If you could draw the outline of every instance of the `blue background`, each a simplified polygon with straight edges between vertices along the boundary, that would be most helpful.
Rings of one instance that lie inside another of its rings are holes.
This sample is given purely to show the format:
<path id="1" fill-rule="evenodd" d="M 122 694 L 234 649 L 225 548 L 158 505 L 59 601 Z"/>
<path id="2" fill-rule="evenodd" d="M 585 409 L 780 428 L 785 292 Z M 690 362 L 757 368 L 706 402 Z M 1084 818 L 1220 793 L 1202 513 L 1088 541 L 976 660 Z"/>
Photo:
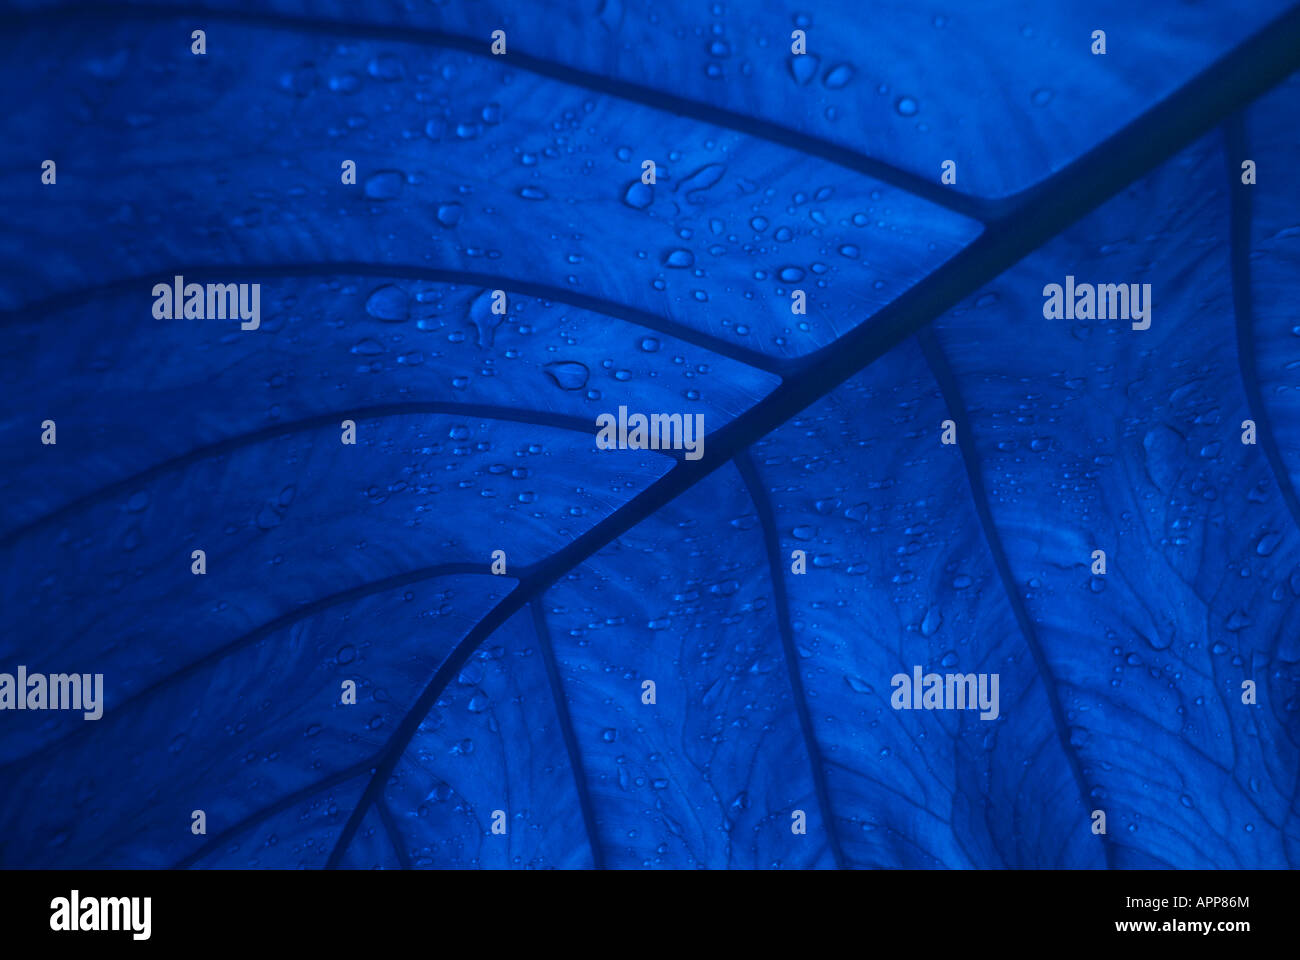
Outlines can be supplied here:
<path id="1" fill-rule="evenodd" d="M 1300 858 L 1300 328 L 1299 83 L 1249 39 L 1288 7 L 1284 2 L 929 3 L 461 2 L 186 3 L 5 6 L 0 22 L 0 210 L 0 558 L 4 613 L 0 671 L 103 672 L 105 714 L 0 713 L 0 863 L 6 866 L 391 867 L 1290 867 Z M 629 410 L 704 414 L 704 460 L 594 448 L 596 415 Z M 912 669 L 1000 674 L 1001 715 L 891 710 L 889 679 Z M 1152 284 L 1152 329 L 1106 320 L 1044 321 L 1041 289 L 1071 273 L 1081 282 Z M 152 317 L 154 283 L 260 282 L 262 325 Z M 1177 91 L 1239 48 L 1253 54 L 1194 98 Z M 806 30 L 809 54 L 790 56 L 792 29 Z M 961 444 L 939 444 L 940 422 L 952 418 Z M 807 316 L 790 314 L 791 290 L 808 292 Z M 57 421 L 58 445 L 40 445 L 42 420 Z M 207 575 L 190 575 L 191 550 L 207 551 Z M 488 309 L 496 288 L 510 297 L 506 319 Z M 508 576 L 488 572 L 495 549 L 508 552 Z M 1240 184 L 1241 160 L 1257 162 L 1258 185 Z M 357 446 L 339 443 L 342 420 L 357 421 Z M 206 30 L 207 55 L 190 54 L 191 30 Z M 1092 550 L 1106 550 L 1108 574 L 1090 575 Z M 507 55 L 489 55 L 494 29 L 507 31 Z M 1239 442 L 1245 418 L 1259 424 L 1258 445 Z M 1107 55 L 1090 54 L 1092 30 L 1107 31 Z M 808 574 L 789 573 L 794 549 L 807 551 Z M 40 184 L 42 160 L 57 161 L 57 184 Z M 658 183 L 640 185 L 642 160 L 656 161 Z M 1241 704 L 1242 680 L 1258 684 L 1258 705 Z M 942 161 L 957 162 L 957 184 L 939 184 Z"/>

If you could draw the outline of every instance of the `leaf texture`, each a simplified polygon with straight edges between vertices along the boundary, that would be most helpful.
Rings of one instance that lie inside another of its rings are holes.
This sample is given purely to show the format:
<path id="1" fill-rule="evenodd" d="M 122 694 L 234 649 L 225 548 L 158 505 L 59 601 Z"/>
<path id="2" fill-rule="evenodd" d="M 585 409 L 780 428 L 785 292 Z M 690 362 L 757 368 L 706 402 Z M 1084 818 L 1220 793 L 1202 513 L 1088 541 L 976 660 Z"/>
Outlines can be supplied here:
<path id="1" fill-rule="evenodd" d="M 104 717 L 36 711 L 0 713 L 0 863 L 9 866 L 676 868 L 1292 867 L 1300 856 L 1300 499 L 1300 330 L 1293 312 L 1300 244 L 1295 167 L 1300 11 L 1283 3 L 964 7 L 635 3 L 273 3 L 9 4 L 2 15 L 5 88 L 32 90 L 2 120 L 0 203 L 16 214 L 0 234 L 1 580 L 7 617 L 0 669 L 104 674 Z M 1044 319 L 1043 289 L 1066 279 L 1152 285 L 1152 321 Z M 998 675 L 999 713 L 895 709 L 891 679 L 913 670 Z M 702 450 L 596 450 L 595 417 L 618 409 L 703 416 Z M 260 283 L 261 324 L 154 316 L 154 284 Z M 44 157 L 58 161 L 57 186 L 39 184 Z M 489 53 L 491 30 L 507 30 L 509 53 Z M 794 29 L 806 30 L 810 54 L 789 54 Z M 1107 30 L 1107 56 L 1088 52 L 1095 28 Z M 58 422 L 58 444 L 38 443 L 44 419 Z M 189 52 L 194 28 L 206 30 L 207 54 Z"/>

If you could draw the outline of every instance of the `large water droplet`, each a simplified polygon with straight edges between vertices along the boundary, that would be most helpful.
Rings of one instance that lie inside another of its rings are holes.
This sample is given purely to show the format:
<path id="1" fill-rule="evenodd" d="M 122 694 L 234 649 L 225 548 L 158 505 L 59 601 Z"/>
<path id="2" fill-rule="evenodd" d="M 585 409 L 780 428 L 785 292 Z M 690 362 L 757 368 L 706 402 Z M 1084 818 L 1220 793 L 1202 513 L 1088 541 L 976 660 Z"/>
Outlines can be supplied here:
<path id="1" fill-rule="evenodd" d="M 476 329 L 476 343 L 479 348 L 493 347 L 496 330 L 505 319 L 505 315 L 492 313 L 493 291 L 485 290 L 470 304 L 469 319 Z"/>
<path id="2" fill-rule="evenodd" d="M 801 54 L 799 55 L 791 55 L 788 61 L 790 73 L 795 82 L 801 85 L 807 84 L 817 73 L 820 63 L 820 58 L 815 54 Z"/>
<path id="3" fill-rule="evenodd" d="M 404 175 L 398 171 L 386 170 L 377 172 L 366 179 L 364 186 L 364 194 L 367 198 L 385 200 L 394 198 L 400 194 L 404 181 Z"/>
<path id="4" fill-rule="evenodd" d="M 702 167 L 692 173 L 677 185 L 676 189 L 685 191 L 692 202 L 701 202 L 696 195 L 700 192 L 708 189 L 717 184 L 723 177 L 726 171 L 726 166 L 719 163 L 712 163 Z"/>
<path id="5" fill-rule="evenodd" d="M 666 266 L 673 268 L 690 268 L 694 263 L 694 256 L 690 251 L 678 248 L 666 251 L 662 256 L 662 263 Z"/>
<path id="6" fill-rule="evenodd" d="M 561 361 L 546 364 L 543 369 L 556 385 L 565 390 L 572 391 L 581 390 L 586 386 L 590 373 L 589 369 L 585 364 L 574 361 Z"/>
<path id="7" fill-rule="evenodd" d="M 916 115 L 919 110 L 919 105 L 916 99 L 909 96 L 902 96 L 896 101 L 895 108 L 898 114 L 908 117 Z"/>
<path id="8" fill-rule="evenodd" d="M 403 322 L 409 317 L 409 298 L 406 292 L 396 285 L 387 285 L 374 290 L 366 301 L 366 312 L 377 319 L 387 322 Z"/>
<path id="9" fill-rule="evenodd" d="M 634 181 L 627 189 L 623 198 L 623 202 L 634 209 L 644 209 L 650 205 L 653 200 L 653 191 L 650 186 L 639 181 Z"/>
<path id="10" fill-rule="evenodd" d="M 830 68 L 823 78 L 824 85 L 830 89 L 840 89 L 847 85 L 854 76 L 854 69 L 849 63 L 840 63 Z"/>
<path id="11" fill-rule="evenodd" d="M 1281 533 L 1268 533 L 1261 537 L 1256 546 L 1256 553 L 1261 556 L 1269 556 L 1276 550 L 1282 539 Z"/>

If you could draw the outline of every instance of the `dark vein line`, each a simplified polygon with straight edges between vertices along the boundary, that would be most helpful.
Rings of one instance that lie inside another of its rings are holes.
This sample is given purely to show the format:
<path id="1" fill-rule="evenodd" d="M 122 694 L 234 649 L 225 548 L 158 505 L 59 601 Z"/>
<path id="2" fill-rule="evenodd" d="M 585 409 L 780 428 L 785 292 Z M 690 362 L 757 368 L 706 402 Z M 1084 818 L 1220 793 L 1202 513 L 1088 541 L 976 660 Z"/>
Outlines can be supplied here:
<path id="1" fill-rule="evenodd" d="M 1248 406 L 1257 425 L 1257 441 L 1262 443 L 1273 476 L 1294 523 L 1300 528 L 1300 502 L 1276 441 L 1258 377 L 1254 332 L 1255 324 L 1250 262 L 1253 210 L 1253 192 L 1257 187 L 1240 183 L 1240 162 L 1249 158 L 1244 110 L 1233 113 L 1224 122 L 1224 148 L 1230 210 L 1230 257 L 1237 350 L 1241 380 L 1247 397 Z M 1290 802 L 1285 811 L 1284 825 L 1296 816 L 1300 789 L 1300 771 L 1297 771 Z M 1269 660 L 1274 658 L 1283 633 L 1278 631 L 1270 645 Z M 1268 817 L 1261 809 L 1260 814 L 1268 822 Z"/>
<path id="2" fill-rule="evenodd" d="M 1230 207 L 1230 263 L 1239 370 L 1250 412 L 1257 425 L 1257 441 L 1262 446 L 1283 499 L 1296 526 L 1300 529 L 1300 501 L 1280 451 L 1259 380 L 1254 335 L 1254 317 L 1250 259 L 1253 192 L 1259 187 L 1240 183 L 1240 161 L 1249 158 L 1244 115 L 1237 111 L 1224 122 L 1224 149 Z"/>
<path id="3" fill-rule="evenodd" d="M 496 274 L 413 265 L 342 261 L 256 264 L 200 264 L 178 265 L 127 278 L 63 292 L 0 313 L 0 326 L 17 323 L 52 312 L 77 308 L 103 297 L 132 293 L 151 304 L 140 316 L 150 316 L 152 298 L 145 295 L 158 282 L 170 283 L 175 275 L 185 276 L 187 282 L 282 281 L 286 276 L 330 278 L 348 276 L 410 280 L 503 290 L 590 311 L 668 335 L 765 372 L 778 374 L 789 363 L 635 307 L 573 290 Z"/>
<path id="4" fill-rule="evenodd" d="M 0 21 L 12 29 L 58 16 L 117 21 L 164 18 L 173 19 L 197 17 L 321 35 L 344 33 L 351 37 L 441 47 L 458 50 L 572 85 L 773 143 L 870 177 L 974 220 L 988 220 L 1002 204 L 958 192 L 930 179 L 843 146 L 751 116 L 625 80 L 617 79 L 517 51 L 513 45 L 503 57 L 490 54 L 490 37 L 472 38 L 424 27 L 331 20 L 276 12 L 213 10 L 194 5 L 172 8 L 156 4 L 72 4 L 1 16 Z M 785 63 L 779 60 L 770 69 L 785 70 Z"/>
<path id="5" fill-rule="evenodd" d="M 591 795 L 580 748 L 573 725 L 549 630 L 538 598 L 529 604 L 532 614 L 533 625 L 539 641 L 555 708 L 574 779 L 584 823 L 596 869 L 604 869 L 605 862 Z"/>
<path id="6" fill-rule="evenodd" d="M 973 427 L 957 381 L 931 326 L 917 332 L 919 344 L 945 402 L 949 417 L 955 422 L 959 448 L 982 532 L 1018 625 L 1035 663 L 1048 700 L 1060 745 L 1077 785 L 1084 812 L 1083 823 L 1087 823 L 1092 808 L 1089 799 L 1091 791 L 1078 752 L 1070 741 L 1069 726 L 1058 692 L 1058 684 L 1037 635 L 1023 598 L 1018 588 L 992 512 L 982 474 L 979 455 L 975 447 Z M 1108 868 L 1115 867 L 1108 835 L 1101 834 L 1102 847 Z"/>
<path id="7" fill-rule="evenodd" d="M 821 817 L 837 868 L 843 869 L 847 864 L 835 823 L 822 753 L 816 735 L 799 666 L 799 659 L 792 632 L 785 568 L 773 507 L 749 451 L 738 452 L 734 459 L 760 520 L 773 588 L 777 623 L 794 701 L 810 767 Z"/>
<path id="8" fill-rule="evenodd" d="M 271 804 L 245 816 L 228 828 L 204 843 L 201 847 L 178 862 L 176 868 L 191 867 L 243 832 L 319 792 L 344 783 L 360 775 L 370 768 L 372 762 L 368 759 L 343 769 L 283 797 Z"/>
<path id="9" fill-rule="evenodd" d="M 289 611 L 161 678 L 116 706 L 95 724 L 79 724 L 69 733 L 53 742 L 41 745 L 32 752 L 0 764 L 0 774 L 9 774 L 38 759 L 46 759 L 50 753 L 102 730 L 110 729 L 118 719 L 129 715 L 133 706 L 205 668 L 213 665 L 247 647 L 331 608 L 415 583 L 446 576 L 463 575 L 492 576 L 487 560 L 477 563 L 463 562 L 442 564 L 411 570 L 389 577 L 359 585 L 318 599 Z"/>
<path id="10" fill-rule="evenodd" d="M 381 796 L 377 800 L 375 805 L 391 846 L 402 870 L 410 870 L 412 866 L 399 830 L 387 801 Z"/>
<path id="11" fill-rule="evenodd" d="M 337 427 L 343 418 L 362 420 L 421 414 L 450 415 L 506 421 L 588 434 L 595 440 L 595 421 L 549 412 L 481 404 L 470 404 L 439 401 L 423 401 L 392 404 L 336 411 L 299 420 L 273 424 L 255 431 L 228 438 L 183 454 L 85 494 L 79 498 L 0 536 L 0 549 L 10 548 L 21 538 L 72 513 L 132 490 L 136 487 L 200 461 L 213 458 L 273 439 L 330 426 Z M 654 452 L 679 460 L 684 456 L 681 451 L 662 450 Z"/>
<path id="12" fill-rule="evenodd" d="M 576 566 L 690 488 L 741 451 L 858 372 L 1046 242 L 1222 121 L 1224 116 L 1271 88 L 1300 66 L 1300 9 L 1298 5 L 1257 33 L 1154 108 L 1026 194 L 1015 209 L 954 258 L 836 342 L 811 355 L 772 393 L 709 437 L 700 460 L 679 462 L 671 471 L 584 534 L 537 565 L 455 649 L 386 746 L 359 808 L 371 802 L 443 688 L 484 640 L 511 615 Z M 360 820 L 356 810 L 330 860 L 340 856 Z"/>
<path id="13" fill-rule="evenodd" d="M 477 647 L 520 608 L 522 580 L 510 594 L 497 604 L 483 619 L 479 621 L 454 649 L 441 666 L 375 758 L 371 778 L 339 837 L 326 864 L 327 869 L 337 868 L 369 806 L 378 798 L 405 750 L 418 731 L 419 727 L 447 684 L 462 668 Z"/>

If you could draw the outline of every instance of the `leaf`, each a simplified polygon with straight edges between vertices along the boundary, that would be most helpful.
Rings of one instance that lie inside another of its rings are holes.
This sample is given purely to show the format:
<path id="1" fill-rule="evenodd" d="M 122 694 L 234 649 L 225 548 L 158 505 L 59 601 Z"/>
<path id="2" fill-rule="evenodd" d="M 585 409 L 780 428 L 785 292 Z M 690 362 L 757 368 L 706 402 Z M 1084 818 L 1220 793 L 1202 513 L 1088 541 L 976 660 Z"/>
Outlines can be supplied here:
<path id="1" fill-rule="evenodd" d="M 304 13 L 295 5 L 36 6 L 6 17 L 6 82 L 42 91 L 11 112 L 0 195 L 25 228 L 0 234 L 6 404 L 0 556 L 8 621 L 0 668 L 105 674 L 104 718 L 38 711 L 8 714 L 0 752 L 0 863 L 25 866 L 668 867 L 1293 866 L 1296 846 L 1300 439 L 1294 414 L 1295 147 L 1282 119 L 1295 111 L 1300 41 L 1300 15 L 1275 2 L 1240 8 L 924 13 L 833 4 L 811 13 L 720 12 L 604 1 L 589 9 L 481 5 L 399 13 L 374 3 Z M 1042 320 L 1042 287 L 1065 278 L 1153 284 L 1153 325 Z M 891 678 L 912 669 L 999 674 L 1000 716 L 891 709 Z M 593 449 L 594 417 L 619 409 L 704 415 L 703 453 Z M 260 282 L 262 322 L 154 319 L 150 290 L 179 274 L 188 282 Z M 54 188 L 33 176 L 31 133 L 60 167 Z M 1092 20 L 1106 24 L 1111 52 L 1088 54 Z M 808 60 L 787 54 L 793 28 L 809 32 Z M 958 161 L 956 189 L 937 185 L 940 159 Z M 34 447 L 44 418 L 58 422 L 58 445 Z M 194 21 L 208 31 L 208 54 L 188 52 Z M 496 27 L 510 36 L 505 58 L 486 49 Z M 1240 183 L 1244 158 L 1258 162 L 1258 185 Z M 1258 682 L 1258 706 L 1241 703 L 1242 680 Z M 1258 446 L 1239 442 L 1246 418 L 1258 423 Z M 1104 578 L 1088 572 L 1096 548 L 1109 556 Z M 807 315 L 789 313 L 794 289 L 808 293 Z M 207 573 L 190 574 L 191 550 L 206 550 Z M 344 159 L 357 162 L 358 184 L 339 182 Z M 642 159 L 656 160 L 657 183 L 641 184 Z M 960 442 L 938 443 L 948 418 Z"/>

